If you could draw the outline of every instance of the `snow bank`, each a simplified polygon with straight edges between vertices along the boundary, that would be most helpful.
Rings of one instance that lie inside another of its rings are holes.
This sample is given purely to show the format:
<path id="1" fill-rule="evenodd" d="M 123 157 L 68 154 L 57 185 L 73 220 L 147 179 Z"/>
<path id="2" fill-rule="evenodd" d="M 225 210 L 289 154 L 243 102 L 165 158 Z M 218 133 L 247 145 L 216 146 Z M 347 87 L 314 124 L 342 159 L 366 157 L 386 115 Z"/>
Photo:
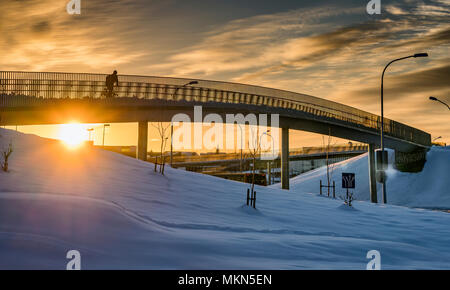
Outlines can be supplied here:
<path id="1" fill-rule="evenodd" d="M 354 211 L 342 206 L 342 201 L 273 188 L 257 187 L 257 210 L 244 206 L 247 185 L 200 174 L 167 168 L 165 177 L 153 172 L 153 165 L 114 153 L 93 148 L 70 150 L 57 142 L 0 128 L 0 149 L 12 140 L 15 150 L 11 158 L 10 173 L 0 173 L 0 268 L 64 269 L 67 262 L 66 252 L 73 249 L 81 251 L 82 269 L 365 269 L 367 262 L 366 255 L 369 250 L 375 249 L 381 251 L 383 269 L 450 268 L 450 215 L 446 213 L 392 206 L 377 205 L 366 202 L 355 202 Z"/>
<path id="2" fill-rule="evenodd" d="M 398 205 L 413 207 L 439 209 L 450 209 L 450 147 L 438 147 L 434 146 L 427 154 L 427 161 L 422 172 L 418 173 L 406 173 L 398 171 L 390 164 L 387 172 L 388 178 L 386 186 L 388 203 Z M 360 200 L 370 200 L 368 177 L 368 157 L 367 153 L 360 156 L 335 164 L 332 171 L 332 180 L 335 180 L 337 189 L 340 195 L 343 195 L 345 190 L 341 188 L 341 176 L 342 172 L 350 172 L 356 174 L 356 187 L 354 191 L 354 196 Z M 312 193 L 319 194 L 319 181 L 326 182 L 326 167 L 324 167 L 299 175 L 291 180 L 291 190 L 300 193 Z M 381 189 L 381 185 L 377 183 L 378 197 L 378 201 L 382 201 Z M 392 151 L 390 151 L 389 161 L 394 161 L 394 155 Z"/>

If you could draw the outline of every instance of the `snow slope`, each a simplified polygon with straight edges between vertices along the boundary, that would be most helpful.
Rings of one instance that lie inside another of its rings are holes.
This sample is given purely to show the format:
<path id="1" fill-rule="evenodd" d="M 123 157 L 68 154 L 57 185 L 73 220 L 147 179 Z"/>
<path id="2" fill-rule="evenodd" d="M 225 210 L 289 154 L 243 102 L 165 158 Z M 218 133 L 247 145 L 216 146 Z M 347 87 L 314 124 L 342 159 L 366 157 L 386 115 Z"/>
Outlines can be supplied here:
<path id="1" fill-rule="evenodd" d="M 437 209 L 450 209 L 450 147 L 438 147 L 434 146 L 427 154 L 427 161 L 422 171 L 418 173 L 406 173 L 398 171 L 389 163 L 387 185 L 387 197 L 388 203 L 398 205 L 413 207 Z M 332 171 L 332 179 L 336 182 L 337 192 L 343 195 L 344 191 L 341 187 L 341 172 L 351 172 L 356 174 L 356 187 L 354 191 L 354 196 L 359 200 L 370 200 L 368 177 L 368 156 L 367 153 L 357 157 L 335 164 Z M 291 190 L 300 193 L 312 193 L 319 194 L 319 179 L 326 183 L 326 167 L 324 167 L 299 175 L 291 180 Z M 381 185 L 377 183 L 378 197 L 378 202 L 382 201 L 381 189 Z M 390 151 L 389 161 L 394 161 L 394 153 Z"/>
<path id="2" fill-rule="evenodd" d="M 356 202 L 353 209 L 343 206 L 341 201 L 272 188 L 257 187 L 257 210 L 244 206 L 247 185 L 200 174 L 167 168 L 165 177 L 153 172 L 153 165 L 114 153 L 92 148 L 70 150 L 56 141 L 0 129 L 0 149 L 12 140 L 15 150 L 11 158 L 9 173 L 0 172 L 0 269 L 65 269 L 67 250 L 80 250 L 83 269 L 365 269 L 367 262 L 366 255 L 369 250 L 380 250 L 383 269 L 409 269 L 450 268 L 450 215 L 445 213 L 394 206 L 377 205 L 366 202 Z"/>

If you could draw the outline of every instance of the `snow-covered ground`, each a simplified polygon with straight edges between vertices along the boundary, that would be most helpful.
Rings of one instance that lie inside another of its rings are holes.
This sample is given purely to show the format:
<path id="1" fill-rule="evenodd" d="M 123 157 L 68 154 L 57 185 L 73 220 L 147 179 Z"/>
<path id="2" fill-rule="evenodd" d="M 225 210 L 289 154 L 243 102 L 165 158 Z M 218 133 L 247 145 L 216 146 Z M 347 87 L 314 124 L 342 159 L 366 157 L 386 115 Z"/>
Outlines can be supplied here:
<path id="1" fill-rule="evenodd" d="M 12 140 L 15 150 L 11 158 L 9 173 L 0 173 L 0 268 L 66 269 L 66 252 L 73 249 L 80 251 L 82 269 L 315 269 L 365 269 L 368 261 L 366 255 L 369 250 L 381 251 L 381 269 L 441 268 L 450 269 L 450 214 L 390 205 L 380 205 L 358 200 L 352 209 L 342 205 L 343 201 L 269 187 L 257 187 L 257 210 L 244 206 L 247 185 L 200 174 L 167 168 L 165 177 L 153 172 L 153 165 L 114 153 L 92 148 L 70 150 L 59 142 L 0 128 L 0 149 Z M 394 200 L 394 187 L 390 186 L 391 195 Z M 448 152 L 432 151 L 439 156 Z"/>
<path id="2" fill-rule="evenodd" d="M 427 161 L 422 171 L 418 173 L 406 173 L 395 170 L 392 164 L 394 157 L 393 151 L 390 151 L 389 161 L 388 176 L 386 187 L 388 203 L 403 206 L 436 209 L 445 209 L 450 210 L 450 147 L 435 147 L 431 148 L 427 155 Z M 355 199 L 362 200 L 370 200 L 369 188 L 368 163 L 368 153 L 356 157 L 336 164 L 331 166 L 331 180 L 335 181 L 337 190 L 342 194 L 344 191 L 341 187 L 341 176 L 342 172 L 346 172 L 355 173 L 356 181 L 356 187 L 353 191 Z M 319 194 L 319 180 L 326 184 L 326 167 L 323 167 L 303 174 L 291 179 L 291 190 L 298 193 L 312 193 Z M 381 185 L 377 183 L 378 197 L 378 201 L 382 202 Z"/>

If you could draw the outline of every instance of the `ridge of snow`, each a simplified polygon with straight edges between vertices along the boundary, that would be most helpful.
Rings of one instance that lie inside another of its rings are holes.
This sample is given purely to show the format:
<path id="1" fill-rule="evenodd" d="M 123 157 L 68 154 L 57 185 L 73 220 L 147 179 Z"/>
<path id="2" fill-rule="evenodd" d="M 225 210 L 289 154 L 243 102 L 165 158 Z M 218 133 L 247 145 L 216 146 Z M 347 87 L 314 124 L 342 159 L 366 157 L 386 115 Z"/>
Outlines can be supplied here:
<path id="1" fill-rule="evenodd" d="M 365 269 L 367 263 L 366 254 L 371 249 L 380 250 L 383 269 L 450 269 L 450 215 L 442 212 L 409 208 L 401 206 L 375 204 L 355 200 L 354 209 L 342 206 L 342 201 L 299 192 L 298 188 L 319 176 L 320 169 L 295 178 L 292 183 L 294 190 L 286 191 L 272 187 L 257 187 L 257 210 L 244 206 L 247 184 L 167 167 L 165 176 L 153 172 L 153 164 L 137 160 L 111 152 L 89 147 L 71 151 L 59 142 L 0 128 L 0 149 L 12 141 L 14 149 L 10 162 L 10 173 L 0 172 L 0 269 L 65 269 L 67 251 L 73 249 L 81 251 L 82 269 Z M 428 163 L 433 163 L 447 154 L 433 149 Z M 346 167 L 364 160 L 364 155 L 346 162 Z M 357 179 L 357 189 L 363 182 Z M 388 183 L 388 191 L 395 188 Z"/>

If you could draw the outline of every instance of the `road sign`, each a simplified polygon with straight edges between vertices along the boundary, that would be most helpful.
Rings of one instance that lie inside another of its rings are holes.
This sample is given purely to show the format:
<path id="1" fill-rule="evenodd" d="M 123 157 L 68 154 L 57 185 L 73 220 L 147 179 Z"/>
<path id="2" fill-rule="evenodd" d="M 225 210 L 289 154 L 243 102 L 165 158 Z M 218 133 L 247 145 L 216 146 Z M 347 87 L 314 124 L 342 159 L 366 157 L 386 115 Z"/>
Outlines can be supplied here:
<path id="1" fill-rule="evenodd" d="M 388 166 L 388 153 L 386 150 L 382 151 L 381 150 L 377 150 L 376 153 L 376 169 L 379 170 L 387 170 Z"/>
<path id="2" fill-rule="evenodd" d="M 355 188 L 355 174 L 353 173 L 342 173 L 342 188 Z"/>
<path id="3" fill-rule="evenodd" d="M 385 171 L 381 170 L 377 170 L 376 173 L 376 178 L 377 182 L 381 183 L 385 183 L 387 180 L 387 175 Z"/>

